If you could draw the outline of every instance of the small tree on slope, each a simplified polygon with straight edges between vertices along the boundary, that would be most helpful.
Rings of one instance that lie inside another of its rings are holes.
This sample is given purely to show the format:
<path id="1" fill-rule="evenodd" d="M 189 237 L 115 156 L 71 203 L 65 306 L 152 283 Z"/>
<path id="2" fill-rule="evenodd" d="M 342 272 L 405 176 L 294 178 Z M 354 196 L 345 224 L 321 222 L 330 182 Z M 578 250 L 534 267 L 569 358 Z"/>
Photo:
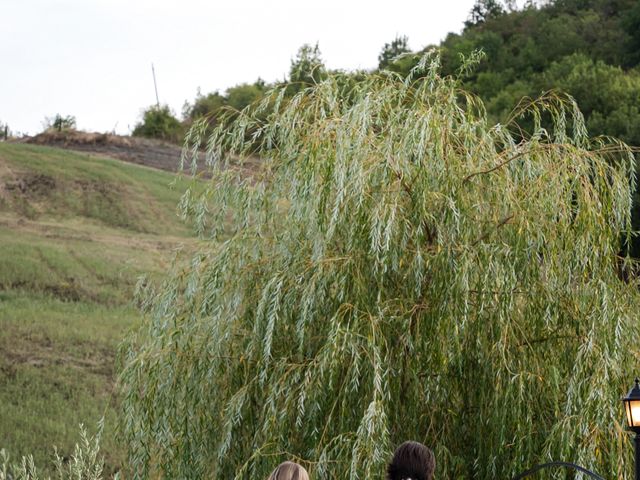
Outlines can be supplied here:
<path id="1" fill-rule="evenodd" d="M 506 126 L 488 124 L 481 102 L 459 89 L 457 78 L 440 78 L 437 57 L 425 57 L 407 80 L 389 73 L 368 77 L 345 94 L 341 77 L 331 76 L 285 103 L 282 89 L 271 92 L 258 107 L 247 109 L 230 124 L 220 124 L 209 139 L 200 138 L 196 124 L 187 141 L 193 149 L 206 140 L 212 178 L 205 193 L 185 195 L 182 207 L 208 239 L 186 267 L 177 267 L 155 290 L 148 287 L 142 297 L 148 313 L 145 325 L 124 349 L 122 377 L 125 432 L 138 479 L 160 469 L 166 478 L 263 478 L 284 458 L 301 460 L 317 479 L 382 479 L 384 464 L 395 445 L 411 438 L 435 447 L 439 478 L 506 478 L 544 459 L 573 460 L 611 476 L 628 479 L 631 448 L 625 442 L 619 398 L 638 366 L 638 288 L 617 277 L 620 239 L 629 233 L 633 158 L 623 145 L 588 139 L 578 110 L 569 98 L 547 95 L 525 109 L 534 119 L 534 131 L 523 140 Z M 262 169 L 248 178 L 228 166 L 227 159 L 253 155 L 259 143 Z M 266 106 L 274 109 L 265 123 L 255 119 Z M 551 118 L 554 130 L 542 127 L 545 118 Z"/>

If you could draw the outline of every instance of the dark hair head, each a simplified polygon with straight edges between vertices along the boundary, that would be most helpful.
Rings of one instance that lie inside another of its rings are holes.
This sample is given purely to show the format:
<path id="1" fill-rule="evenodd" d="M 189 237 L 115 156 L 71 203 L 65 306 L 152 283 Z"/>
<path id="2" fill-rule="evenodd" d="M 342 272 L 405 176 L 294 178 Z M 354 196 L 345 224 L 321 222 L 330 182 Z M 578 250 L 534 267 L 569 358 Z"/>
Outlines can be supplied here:
<path id="1" fill-rule="evenodd" d="M 421 443 L 411 441 L 407 441 L 397 448 L 389 465 L 387 471 L 387 480 L 431 480 L 435 469 L 435 457 L 432 451 Z"/>

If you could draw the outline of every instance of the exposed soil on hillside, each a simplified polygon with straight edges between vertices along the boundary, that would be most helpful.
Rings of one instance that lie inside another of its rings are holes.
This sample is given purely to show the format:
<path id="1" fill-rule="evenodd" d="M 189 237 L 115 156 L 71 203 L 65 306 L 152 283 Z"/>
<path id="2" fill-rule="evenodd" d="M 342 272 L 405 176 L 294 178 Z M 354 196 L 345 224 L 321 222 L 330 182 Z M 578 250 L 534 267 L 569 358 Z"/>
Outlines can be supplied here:
<path id="1" fill-rule="evenodd" d="M 172 172 L 178 172 L 181 152 L 181 146 L 158 140 L 109 134 L 83 132 L 75 131 L 47 131 L 32 137 L 25 137 L 18 142 L 68 149 L 81 152 L 102 155 L 137 164 Z"/>
<path id="2" fill-rule="evenodd" d="M 41 174 L 31 173 L 15 179 L 8 181 L 4 184 L 4 190 L 10 192 L 15 192 L 16 194 L 38 198 L 39 197 L 46 197 L 56 186 L 55 179 L 47 175 Z"/>
<path id="3" fill-rule="evenodd" d="M 18 143 L 25 143 L 67 149 L 79 152 L 105 156 L 174 173 L 178 172 L 182 147 L 171 143 L 159 140 L 102 133 L 94 133 L 71 130 L 69 131 L 47 131 L 31 137 L 24 137 L 14 141 Z M 230 167 L 240 169 L 246 177 L 252 177 L 258 169 L 260 159 L 252 158 L 241 166 Z M 205 166 L 205 155 L 201 152 L 199 161 L 198 174 L 207 178 L 207 170 Z"/>

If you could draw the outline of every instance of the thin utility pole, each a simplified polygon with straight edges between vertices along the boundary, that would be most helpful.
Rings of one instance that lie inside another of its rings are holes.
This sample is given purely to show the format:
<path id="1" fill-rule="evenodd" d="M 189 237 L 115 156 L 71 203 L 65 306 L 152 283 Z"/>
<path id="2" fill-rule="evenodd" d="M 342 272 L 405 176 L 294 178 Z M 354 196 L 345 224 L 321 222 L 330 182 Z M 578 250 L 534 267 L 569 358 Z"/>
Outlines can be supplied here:
<path id="1" fill-rule="evenodd" d="M 155 93 L 156 97 L 157 106 L 158 110 L 160 108 L 159 99 L 158 95 L 156 78 L 155 71 L 153 63 L 152 64 L 152 72 L 153 76 Z"/>

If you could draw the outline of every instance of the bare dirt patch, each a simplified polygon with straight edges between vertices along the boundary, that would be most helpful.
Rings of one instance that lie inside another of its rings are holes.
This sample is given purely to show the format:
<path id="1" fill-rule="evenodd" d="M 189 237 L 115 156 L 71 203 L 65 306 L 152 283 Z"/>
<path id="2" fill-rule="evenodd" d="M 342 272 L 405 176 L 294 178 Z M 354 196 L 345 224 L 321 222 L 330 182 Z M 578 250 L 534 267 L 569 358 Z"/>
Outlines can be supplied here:
<path id="1" fill-rule="evenodd" d="M 47 131 L 32 137 L 27 137 L 17 140 L 17 142 L 67 149 L 79 152 L 104 156 L 148 167 L 175 173 L 180 171 L 181 146 L 164 141 L 137 137 L 125 136 L 103 133 L 72 131 Z M 253 157 L 244 161 L 242 165 L 235 165 L 230 168 L 236 168 L 246 176 L 251 177 L 259 168 L 260 160 Z M 197 175 L 208 177 L 208 170 L 205 164 L 205 155 L 202 151 L 199 155 Z"/>
<path id="2" fill-rule="evenodd" d="M 56 183 L 54 178 L 47 175 L 36 173 L 30 173 L 8 181 L 4 185 L 4 189 L 9 192 L 33 198 L 45 197 L 56 188 Z"/>
<path id="3" fill-rule="evenodd" d="M 85 153 L 90 153 L 102 155 L 141 165 L 172 172 L 178 172 L 181 152 L 181 146 L 158 140 L 124 136 L 102 133 L 95 133 L 75 131 L 47 131 L 32 137 L 26 137 L 19 141 L 26 143 L 68 149 Z"/>
<path id="4" fill-rule="evenodd" d="M 56 188 L 56 182 L 54 178 L 45 174 L 35 173 L 17 174 L 11 171 L 10 174 L 5 180 L 0 177 L 0 200 L 7 204 L 27 218 L 33 218 L 39 209 L 37 205 L 45 202 Z"/>

